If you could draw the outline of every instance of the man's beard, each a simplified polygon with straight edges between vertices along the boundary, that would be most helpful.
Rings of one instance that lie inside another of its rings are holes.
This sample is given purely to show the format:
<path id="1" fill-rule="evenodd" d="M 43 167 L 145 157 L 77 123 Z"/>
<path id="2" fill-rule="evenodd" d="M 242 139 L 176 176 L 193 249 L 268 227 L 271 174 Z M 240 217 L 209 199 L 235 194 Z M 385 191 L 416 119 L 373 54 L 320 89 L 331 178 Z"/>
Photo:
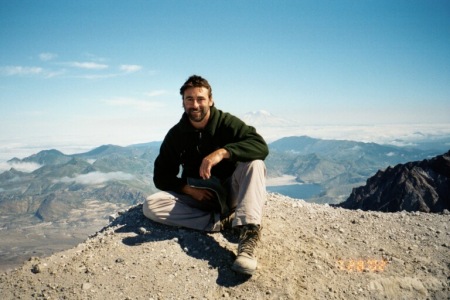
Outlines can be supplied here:
<path id="1" fill-rule="evenodd" d="M 194 122 L 199 122 L 203 121 L 206 116 L 208 112 L 208 108 L 199 108 L 197 109 L 189 109 L 187 112 L 187 114 L 190 120 Z"/>

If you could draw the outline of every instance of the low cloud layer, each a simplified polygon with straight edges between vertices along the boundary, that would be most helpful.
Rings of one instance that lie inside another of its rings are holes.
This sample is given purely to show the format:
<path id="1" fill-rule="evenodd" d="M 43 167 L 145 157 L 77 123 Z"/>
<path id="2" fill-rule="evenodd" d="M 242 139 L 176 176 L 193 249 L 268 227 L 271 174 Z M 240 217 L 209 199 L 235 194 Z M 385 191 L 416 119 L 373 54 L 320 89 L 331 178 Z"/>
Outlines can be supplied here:
<path id="1" fill-rule="evenodd" d="M 74 177 L 63 177 L 55 182 L 72 183 L 70 182 L 87 185 L 92 185 L 101 184 L 113 180 L 131 180 L 135 177 L 133 175 L 118 171 L 120 172 L 111 172 L 107 173 L 97 172 L 93 172 L 86 174 L 81 174 Z"/>
<path id="2" fill-rule="evenodd" d="M 41 167 L 41 165 L 36 163 L 30 162 L 0 162 L 0 173 L 9 170 L 13 168 L 19 171 L 28 173 L 32 172 Z"/>
<path id="3" fill-rule="evenodd" d="M 399 146 L 407 146 L 416 147 L 418 142 L 430 142 L 437 139 L 450 137 L 450 129 L 449 124 L 409 124 L 405 125 L 379 125 L 375 126 L 365 125 L 359 125 L 349 126 L 345 125 L 301 126 L 296 126 L 288 127 L 264 125 L 255 126 L 260 134 L 269 142 L 271 142 L 286 136 L 300 136 L 305 135 L 315 138 L 326 139 L 349 140 L 364 142 L 372 142 L 382 144 L 387 144 Z"/>

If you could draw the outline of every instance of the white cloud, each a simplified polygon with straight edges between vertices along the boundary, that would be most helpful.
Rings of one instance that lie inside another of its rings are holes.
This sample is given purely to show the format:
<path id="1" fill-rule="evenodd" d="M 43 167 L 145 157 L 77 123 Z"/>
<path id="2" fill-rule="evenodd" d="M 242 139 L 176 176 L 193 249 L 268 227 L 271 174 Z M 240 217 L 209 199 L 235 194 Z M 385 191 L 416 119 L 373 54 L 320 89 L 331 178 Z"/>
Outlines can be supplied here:
<path id="1" fill-rule="evenodd" d="M 90 80 L 103 79 L 116 77 L 119 75 L 117 74 L 109 73 L 111 74 L 92 74 L 76 76 L 76 78 L 88 79 Z"/>
<path id="2" fill-rule="evenodd" d="M 160 96 L 168 93 L 166 92 L 168 91 L 162 90 L 156 90 L 146 93 L 145 94 L 146 96 L 151 97 L 155 97 Z"/>
<path id="3" fill-rule="evenodd" d="M 72 67 L 84 69 L 93 70 L 98 70 L 107 69 L 109 65 L 92 62 L 71 62 L 67 64 Z"/>
<path id="4" fill-rule="evenodd" d="M 158 102 L 141 100 L 130 98 L 117 98 L 103 101 L 109 105 L 113 106 L 117 106 L 128 107 L 139 110 L 140 111 L 151 111 L 155 109 L 160 108 L 164 106 L 162 103 Z"/>
<path id="5" fill-rule="evenodd" d="M 47 52 L 45 53 L 40 53 L 39 55 L 39 59 L 43 61 L 49 61 L 55 59 L 57 56 L 57 54 Z"/>
<path id="6" fill-rule="evenodd" d="M 3 172 L 9 170 L 13 168 L 19 171 L 29 173 L 41 167 L 42 165 L 36 163 L 30 162 L 0 162 L 0 172 Z"/>
<path id="7" fill-rule="evenodd" d="M 7 66 L 0 69 L 2 74 L 9 76 L 13 76 L 17 75 L 21 76 L 26 75 L 36 75 L 41 74 L 45 71 L 42 68 L 38 67 L 33 67 L 13 66 Z"/>
<path id="8" fill-rule="evenodd" d="M 93 74 L 86 74 L 78 76 L 78 78 L 91 79 L 103 79 L 116 77 L 126 75 L 137 72 L 142 69 L 142 66 L 136 65 L 120 65 L 119 68 L 120 72 L 111 73 Z M 83 69 L 88 70 L 98 71 L 108 69 L 110 65 L 93 62 L 71 62 L 65 64 L 71 67 Z"/>
<path id="9" fill-rule="evenodd" d="M 126 72 L 124 73 L 129 73 L 136 72 L 142 69 L 142 66 L 136 65 L 121 65 L 120 68 L 120 70 Z"/>
<path id="10" fill-rule="evenodd" d="M 8 67 L 4 67 L 0 68 L 0 73 L 7 76 L 41 76 L 47 78 L 51 78 L 62 75 L 67 71 L 63 69 L 54 71 L 52 70 L 45 69 L 40 67 L 35 67 L 13 66 L 6 66 Z"/>
<path id="11" fill-rule="evenodd" d="M 46 78 L 51 78 L 63 75 L 67 72 L 66 71 L 65 69 L 61 69 L 61 70 L 54 71 L 50 71 L 46 70 L 44 74 Z"/>
<path id="12" fill-rule="evenodd" d="M 69 177 L 64 177 L 59 180 L 56 180 L 56 182 L 70 183 L 72 182 L 80 184 L 88 185 L 92 185 L 101 184 L 113 180 L 131 180 L 135 177 L 133 175 L 118 171 L 120 172 L 111 172 L 107 173 L 97 172 L 93 172 L 85 174 L 81 174 L 71 178 Z"/>
<path id="13" fill-rule="evenodd" d="M 82 54 L 82 56 L 91 61 L 103 62 L 108 61 L 108 59 L 104 57 L 100 56 L 97 55 L 92 53 L 86 52 Z"/>

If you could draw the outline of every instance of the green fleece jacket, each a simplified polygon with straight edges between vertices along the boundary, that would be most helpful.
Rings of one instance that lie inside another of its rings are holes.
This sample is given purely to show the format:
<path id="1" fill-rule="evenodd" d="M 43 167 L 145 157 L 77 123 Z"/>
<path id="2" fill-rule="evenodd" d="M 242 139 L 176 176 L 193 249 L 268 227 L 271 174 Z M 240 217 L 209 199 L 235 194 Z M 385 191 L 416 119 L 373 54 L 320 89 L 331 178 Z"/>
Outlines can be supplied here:
<path id="1" fill-rule="evenodd" d="M 230 114 L 217 109 L 211 106 L 211 111 L 210 118 L 207 125 L 204 129 L 198 130 L 192 126 L 186 113 L 184 113 L 180 121 L 169 130 L 161 146 L 159 155 L 155 161 L 154 170 L 154 182 L 156 187 L 161 190 L 168 191 L 181 192 L 181 188 L 186 184 L 188 177 L 199 178 L 199 168 L 203 158 L 218 149 L 225 148 L 230 154 L 230 158 L 222 160 L 220 163 L 213 167 L 211 171 L 212 175 L 224 181 L 231 176 L 236 167 L 236 162 L 245 162 L 255 160 L 264 160 L 267 156 L 269 152 L 267 144 L 254 128 L 245 124 L 242 120 Z M 180 166 L 182 166 L 182 177 L 178 177 Z"/>

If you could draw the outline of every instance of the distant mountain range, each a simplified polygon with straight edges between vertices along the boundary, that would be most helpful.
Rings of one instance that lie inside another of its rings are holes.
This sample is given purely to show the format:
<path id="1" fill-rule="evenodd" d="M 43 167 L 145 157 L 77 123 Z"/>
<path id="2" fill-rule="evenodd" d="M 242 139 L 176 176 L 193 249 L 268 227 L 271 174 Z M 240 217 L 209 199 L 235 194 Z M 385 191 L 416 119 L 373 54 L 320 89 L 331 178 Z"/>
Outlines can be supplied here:
<path id="1" fill-rule="evenodd" d="M 31 173 L 20 172 L 13 168 L 0 174 L 0 212 L 8 215 L 15 214 L 32 214 L 45 221 L 53 221 L 64 217 L 68 210 L 82 207 L 84 202 L 92 199 L 114 203 L 124 203 L 130 205 L 144 200 L 147 195 L 155 191 L 151 178 L 153 170 L 153 162 L 159 151 L 159 142 L 123 147 L 111 145 L 105 145 L 85 153 L 70 155 L 66 155 L 57 150 L 45 150 L 23 159 L 14 158 L 8 162 L 16 164 L 25 163 L 35 163 L 42 166 Z"/>
<path id="2" fill-rule="evenodd" d="M 154 161 L 159 152 L 160 141 L 124 147 L 112 145 L 104 145 L 85 153 L 67 155 L 57 150 L 46 150 L 22 159 L 12 158 L 9 163 L 17 165 L 23 163 L 33 163 L 39 165 L 39 168 L 30 173 L 22 172 L 13 168 L 0 174 L 0 214 L 32 214 L 45 221 L 56 220 L 63 217 L 67 210 L 79 208 L 84 202 L 92 199 L 114 203 L 133 204 L 143 201 L 146 196 L 156 191 L 152 178 Z M 269 177 L 288 175 L 295 176 L 297 183 L 313 183 L 322 186 L 323 192 L 305 200 L 320 203 L 340 203 L 348 197 L 353 188 L 363 185 L 367 179 L 378 171 L 400 163 L 419 160 L 437 155 L 439 150 L 424 150 L 350 141 L 316 139 L 305 136 L 294 136 L 280 139 L 269 144 L 270 153 L 266 161 Z M 299 184 L 296 188 L 303 187 Z"/>

